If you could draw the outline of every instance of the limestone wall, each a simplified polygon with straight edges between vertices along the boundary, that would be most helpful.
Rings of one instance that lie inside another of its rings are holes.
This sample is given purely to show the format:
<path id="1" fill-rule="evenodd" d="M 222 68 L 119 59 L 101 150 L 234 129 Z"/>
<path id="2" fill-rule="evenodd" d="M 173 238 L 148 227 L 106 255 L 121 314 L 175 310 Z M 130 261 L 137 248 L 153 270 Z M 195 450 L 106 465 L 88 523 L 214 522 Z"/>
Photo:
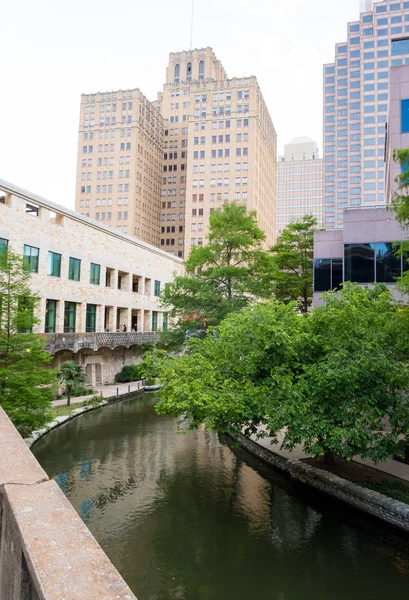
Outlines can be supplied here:
<path id="1" fill-rule="evenodd" d="M 107 557 L 55 482 L 50 481 L 2 409 L 0 410 L 0 600 L 60 600 L 64 598 L 72 600 L 136 600 L 134 595 Z"/>
<path id="2" fill-rule="evenodd" d="M 357 485 L 328 472 L 313 467 L 299 460 L 288 459 L 264 447 L 240 434 L 233 436 L 243 447 L 266 463 L 286 472 L 294 479 L 345 502 L 351 506 L 378 518 L 387 523 L 409 533 L 409 505 L 403 503 L 379 493 Z"/>

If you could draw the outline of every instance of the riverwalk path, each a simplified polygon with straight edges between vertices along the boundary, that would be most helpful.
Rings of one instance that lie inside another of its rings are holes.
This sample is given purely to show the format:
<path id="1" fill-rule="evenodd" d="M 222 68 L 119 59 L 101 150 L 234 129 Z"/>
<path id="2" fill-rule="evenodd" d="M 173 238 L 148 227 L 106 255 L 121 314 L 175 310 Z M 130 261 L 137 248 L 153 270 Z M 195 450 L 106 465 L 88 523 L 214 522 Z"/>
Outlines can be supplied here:
<path id="1" fill-rule="evenodd" d="M 90 399 L 91 398 L 96 395 L 100 396 L 102 398 L 109 398 L 126 394 L 131 392 L 140 390 L 143 387 L 141 382 L 135 381 L 137 382 L 115 384 L 95 387 L 93 395 L 74 397 L 71 398 L 71 404 L 78 404 Z M 58 400 L 53 401 L 52 406 L 54 407 L 65 406 L 67 401 L 65 397 Z"/>
<path id="2" fill-rule="evenodd" d="M 400 462 L 389 458 L 387 461 L 377 464 L 368 459 L 362 459 L 358 457 L 354 457 L 353 461 L 396 477 L 409 482 L 409 465 Z M 289 459 L 295 459 L 302 460 L 310 457 L 306 454 L 303 450 L 301 445 L 296 447 L 292 452 L 280 448 L 284 435 L 283 433 L 278 436 L 279 443 L 274 445 L 271 444 L 271 440 L 268 438 L 262 438 L 258 439 L 253 435 L 251 439 L 258 444 L 274 453 Z"/>

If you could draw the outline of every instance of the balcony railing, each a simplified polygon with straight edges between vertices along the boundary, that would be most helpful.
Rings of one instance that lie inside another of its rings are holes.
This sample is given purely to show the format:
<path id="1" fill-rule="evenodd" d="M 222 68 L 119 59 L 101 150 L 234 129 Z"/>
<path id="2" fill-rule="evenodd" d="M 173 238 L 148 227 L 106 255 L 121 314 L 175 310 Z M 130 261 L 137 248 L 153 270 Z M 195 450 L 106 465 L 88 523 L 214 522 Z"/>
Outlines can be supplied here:
<path id="1" fill-rule="evenodd" d="M 75 352 L 85 349 L 97 351 L 105 347 L 113 350 L 114 348 L 121 347 L 129 348 L 147 342 L 154 342 L 158 340 L 158 333 L 154 332 L 115 332 L 111 333 L 103 332 L 98 333 L 69 333 L 43 334 L 43 337 L 46 341 L 45 350 L 53 355 L 60 351 L 67 350 Z"/>

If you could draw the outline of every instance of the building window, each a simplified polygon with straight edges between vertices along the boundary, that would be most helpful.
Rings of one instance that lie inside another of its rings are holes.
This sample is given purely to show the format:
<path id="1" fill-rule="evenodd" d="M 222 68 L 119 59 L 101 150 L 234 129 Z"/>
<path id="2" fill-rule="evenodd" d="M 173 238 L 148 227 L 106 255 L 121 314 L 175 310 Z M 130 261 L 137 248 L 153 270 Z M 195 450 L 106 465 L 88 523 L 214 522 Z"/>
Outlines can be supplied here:
<path id="1" fill-rule="evenodd" d="M 191 81 L 192 79 L 192 64 L 193 63 L 189 62 L 186 67 L 186 79 L 187 81 Z"/>
<path id="2" fill-rule="evenodd" d="M 64 333 L 75 333 L 76 329 L 76 302 L 65 302 L 64 315 Z"/>
<path id="3" fill-rule="evenodd" d="M 57 301 L 48 299 L 46 301 L 45 324 L 45 333 L 56 333 L 56 317 Z"/>
<path id="4" fill-rule="evenodd" d="M 405 99 L 401 101 L 401 133 L 408 133 L 409 131 L 409 99 Z"/>
<path id="5" fill-rule="evenodd" d="M 314 259 L 314 292 L 323 292 L 336 289 L 342 284 L 342 269 L 343 263 L 342 258 L 334 258 L 332 259 Z"/>
<path id="6" fill-rule="evenodd" d="M 368 244 L 345 244 L 345 280 L 360 283 L 373 283 L 375 280 L 375 244 L 366 243 Z"/>
<path id="7" fill-rule="evenodd" d="M 154 283 L 154 295 L 158 297 L 160 296 L 160 281 L 155 280 Z"/>
<path id="8" fill-rule="evenodd" d="M 199 80 L 203 80 L 204 78 L 205 64 L 203 60 L 199 62 Z"/>
<path id="9" fill-rule="evenodd" d="M 379 282 L 390 283 L 394 283 L 397 278 L 401 276 L 402 267 L 398 249 L 396 248 L 394 243 L 377 243 L 375 255 L 376 259 L 375 270 L 376 281 Z"/>
<path id="10" fill-rule="evenodd" d="M 91 284 L 100 285 L 100 272 L 101 268 L 99 264 L 91 263 L 90 266 L 90 282 Z"/>
<path id="11" fill-rule="evenodd" d="M 33 298 L 21 297 L 18 300 L 18 310 L 17 325 L 17 329 L 19 333 L 32 333 L 32 329 L 34 320 L 34 307 L 35 301 Z"/>
<path id="12" fill-rule="evenodd" d="M 80 280 L 81 259 L 78 259 L 70 257 L 69 260 L 69 265 L 68 278 L 69 280 L 78 281 Z"/>
<path id="13" fill-rule="evenodd" d="M 95 332 L 96 330 L 96 323 L 97 305 L 93 304 L 87 304 L 86 309 L 86 332 Z"/>
<path id="14" fill-rule="evenodd" d="M 168 329 L 168 313 L 163 313 L 163 328 L 162 326 L 163 331 L 167 331 Z"/>
<path id="15" fill-rule="evenodd" d="M 60 277 L 61 273 L 61 254 L 56 253 L 49 251 L 48 254 L 48 276 Z"/>
<path id="16" fill-rule="evenodd" d="M 158 312 L 156 311 L 152 311 L 152 331 L 157 331 L 158 319 Z"/>
<path id="17" fill-rule="evenodd" d="M 23 263 L 28 270 L 33 273 L 38 273 L 39 257 L 39 248 L 33 247 L 28 245 L 24 245 Z"/>

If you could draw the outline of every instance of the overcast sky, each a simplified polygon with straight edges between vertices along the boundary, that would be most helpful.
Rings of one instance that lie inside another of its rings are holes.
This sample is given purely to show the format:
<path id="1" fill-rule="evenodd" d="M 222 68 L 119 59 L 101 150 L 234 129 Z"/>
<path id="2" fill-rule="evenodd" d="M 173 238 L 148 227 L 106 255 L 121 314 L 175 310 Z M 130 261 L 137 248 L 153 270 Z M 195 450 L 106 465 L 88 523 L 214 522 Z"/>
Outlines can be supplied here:
<path id="1" fill-rule="evenodd" d="M 75 177 L 80 94 L 85 93 L 138 87 L 152 101 L 163 85 L 169 52 L 189 49 L 191 0 L 120 0 L 21 0 L 13 2 L 4 0 L 1 11 L 2 46 L 0 64 L 1 89 L 0 104 L 2 117 L 0 128 L 0 177 L 67 207 L 74 207 Z M 306 135 L 317 140 L 321 154 L 322 64 L 334 60 L 334 43 L 346 40 L 346 23 L 359 17 L 359 0 L 201 0 L 195 0 L 193 47 L 211 46 L 223 64 L 229 77 L 256 75 L 278 134 L 279 150 L 294 137 Z"/>

